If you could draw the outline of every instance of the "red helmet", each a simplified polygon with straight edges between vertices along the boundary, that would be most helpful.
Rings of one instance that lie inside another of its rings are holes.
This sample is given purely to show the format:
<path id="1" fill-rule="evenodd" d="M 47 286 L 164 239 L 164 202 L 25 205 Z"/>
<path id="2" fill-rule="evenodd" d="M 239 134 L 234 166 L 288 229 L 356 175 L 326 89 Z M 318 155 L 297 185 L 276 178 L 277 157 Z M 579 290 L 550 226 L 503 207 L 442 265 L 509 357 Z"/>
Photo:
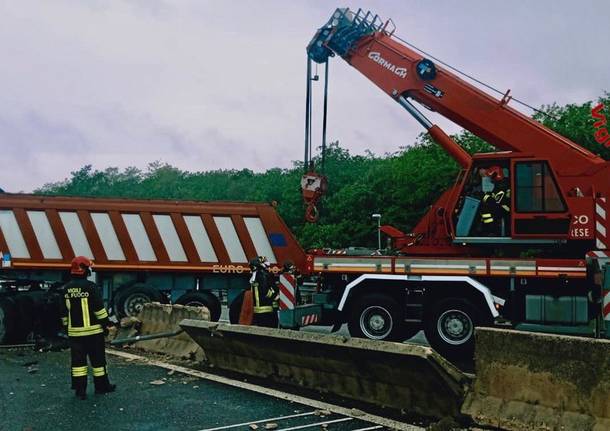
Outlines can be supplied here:
<path id="1" fill-rule="evenodd" d="M 86 257 L 82 256 L 78 256 L 73 258 L 71 264 L 71 269 L 70 273 L 73 275 L 87 275 L 93 263 L 91 260 Z"/>
<path id="2" fill-rule="evenodd" d="M 486 175 L 492 178 L 492 180 L 497 181 L 502 181 L 504 178 L 503 169 L 499 166 L 496 165 L 486 169 Z"/>

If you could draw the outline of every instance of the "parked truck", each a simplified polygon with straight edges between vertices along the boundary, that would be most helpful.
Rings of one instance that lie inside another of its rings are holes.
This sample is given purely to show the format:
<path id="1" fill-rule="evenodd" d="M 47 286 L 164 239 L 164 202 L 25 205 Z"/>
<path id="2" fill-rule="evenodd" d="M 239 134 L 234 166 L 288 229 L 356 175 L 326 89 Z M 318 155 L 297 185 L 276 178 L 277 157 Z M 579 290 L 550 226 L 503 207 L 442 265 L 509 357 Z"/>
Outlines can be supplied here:
<path id="1" fill-rule="evenodd" d="M 265 255 L 272 263 L 272 270 L 277 271 L 286 260 L 300 267 L 305 265 L 305 254 L 272 204 L 115 199 L 45 196 L 2 193 L 0 197 L 0 248 L 2 259 L 0 270 L 0 342 L 20 341 L 31 333 L 51 335 L 59 329 L 57 309 L 60 288 L 69 276 L 70 261 L 74 256 L 83 255 L 94 259 L 94 280 L 102 287 L 105 301 L 118 318 L 137 314 L 145 302 L 157 301 L 209 307 L 212 320 L 220 319 L 222 303 L 230 305 L 238 299 L 230 313 L 239 314 L 239 296 L 248 286 L 248 261 L 258 255 Z"/>

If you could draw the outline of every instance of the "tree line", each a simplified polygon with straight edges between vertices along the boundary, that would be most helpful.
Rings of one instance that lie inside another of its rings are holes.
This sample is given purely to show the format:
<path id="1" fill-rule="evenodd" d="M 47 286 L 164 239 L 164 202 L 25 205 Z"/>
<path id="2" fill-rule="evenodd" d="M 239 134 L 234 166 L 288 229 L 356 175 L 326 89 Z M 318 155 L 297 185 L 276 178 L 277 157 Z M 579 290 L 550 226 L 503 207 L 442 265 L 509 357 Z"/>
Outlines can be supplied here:
<path id="1" fill-rule="evenodd" d="M 369 152 L 364 155 L 352 155 L 346 147 L 335 142 L 330 145 L 326 154 L 324 172 L 330 182 L 328 192 L 321 201 L 321 216 L 318 224 L 307 224 L 304 219 L 304 208 L 300 192 L 300 178 L 303 173 L 303 162 L 296 162 L 289 168 L 272 168 L 260 173 L 247 169 L 189 172 L 159 161 L 152 163 L 144 170 L 133 167 L 121 170 L 113 166 L 100 171 L 89 165 L 71 173 L 70 177 L 62 181 L 46 184 L 34 192 L 43 194 L 76 196 L 215 201 L 276 202 L 280 214 L 305 248 L 320 247 L 377 246 L 376 221 L 370 217 L 374 213 L 382 213 L 382 223 L 393 225 L 407 233 L 443 191 L 454 182 L 459 169 L 458 164 L 426 135 L 422 133 L 413 145 L 382 156 Z M 606 112 L 610 111 L 610 93 L 605 93 L 596 101 L 561 106 L 556 104 L 544 105 L 532 118 L 610 161 L 610 150 L 595 141 L 591 108 L 599 103 L 606 105 Z M 470 153 L 493 151 L 493 147 L 467 131 L 462 131 L 452 137 Z"/>

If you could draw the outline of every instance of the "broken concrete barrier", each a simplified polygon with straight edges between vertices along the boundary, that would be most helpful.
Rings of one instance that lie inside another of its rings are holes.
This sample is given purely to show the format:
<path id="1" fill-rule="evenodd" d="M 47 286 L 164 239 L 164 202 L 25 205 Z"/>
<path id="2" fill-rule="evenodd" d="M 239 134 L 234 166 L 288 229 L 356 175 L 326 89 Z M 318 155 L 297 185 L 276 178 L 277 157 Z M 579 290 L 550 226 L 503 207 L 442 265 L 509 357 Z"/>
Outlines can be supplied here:
<path id="1" fill-rule="evenodd" d="M 179 322 L 185 319 L 193 319 L 197 321 L 210 321 L 210 315 L 209 310 L 205 307 L 197 307 L 178 305 L 174 305 L 155 303 L 146 303 L 143 307 L 137 317 L 141 324 L 141 328 L 138 335 L 147 335 L 174 331 L 179 328 Z M 185 332 L 175 336 L 144 341 L 140 341 L 134 344 L 137 348 L 157 353 L 169 354 L 175 357 L 202 360 L 204 356 L 200 346 L 195 343 Z"/>
<path id="2" fill-rule="evenodd" d="M 262 378 L 278 383 L 301 387 L 361 402 L 378 407 L 388 408 L 407 413 L 436 418 L 458 416 L 469 378 L 431 349 L 423 346 L 358 339 L 349 339 L 337 336 L 248 326 L 220 324 L 195 320 L 184 320 L 179 324 L 204 350 L 207 364 L 216 368 Z"/>
<path id="3" fill-rule="evenodd" d="M 476 329 L 476 378 L 472 388 L 465 401 L 462 411 L 475 419 L 478 423 L 510 430 L 610 430 L 610 341 L 569 336 L 542 334 L 486 328 Z"/>

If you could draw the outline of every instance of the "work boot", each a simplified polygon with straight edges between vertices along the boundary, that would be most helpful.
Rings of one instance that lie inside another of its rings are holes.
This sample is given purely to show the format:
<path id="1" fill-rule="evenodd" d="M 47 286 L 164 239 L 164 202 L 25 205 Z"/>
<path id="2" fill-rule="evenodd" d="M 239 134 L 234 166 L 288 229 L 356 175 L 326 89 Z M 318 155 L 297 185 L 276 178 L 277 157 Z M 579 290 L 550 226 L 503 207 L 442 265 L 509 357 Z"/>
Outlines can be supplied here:
<path id="1" fill-rule="evenodd" d="M 108 384 L 104 387 L 95 389 L 95 394 L 104 394 L 114 392 L 116 389 L 116 385 L 114 384 Z"/>

